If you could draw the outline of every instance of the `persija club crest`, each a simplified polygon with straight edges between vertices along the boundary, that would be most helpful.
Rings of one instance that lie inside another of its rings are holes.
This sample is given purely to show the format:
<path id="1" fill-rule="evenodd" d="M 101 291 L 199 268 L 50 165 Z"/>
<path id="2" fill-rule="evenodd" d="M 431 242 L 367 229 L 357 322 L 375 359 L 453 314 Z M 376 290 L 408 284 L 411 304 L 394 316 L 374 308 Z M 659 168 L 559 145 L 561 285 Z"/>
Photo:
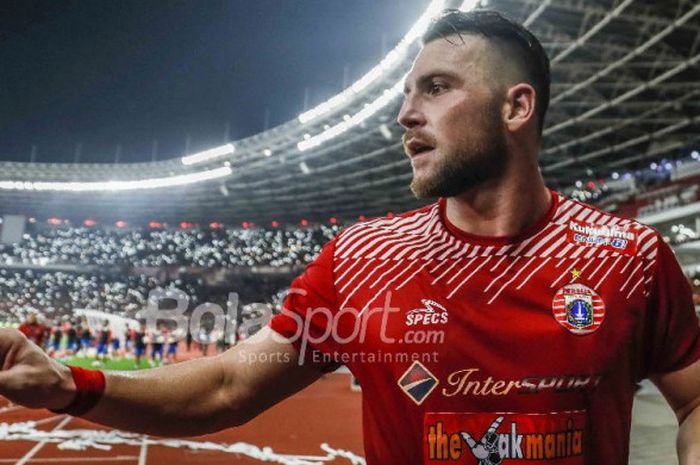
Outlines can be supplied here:
<path id="1" fill-rule="evenodd" d="M 605 317 L 605 304 L 602 299 L 594 290 L 582 284 L 576 283 L 571 283 L 564 286 L 557 291 L 553 299 L 552 308 L 553 315 L 557 322 L 574 334 L 583 335 L 591 333 L 597 330 L 603 322 Z"/>

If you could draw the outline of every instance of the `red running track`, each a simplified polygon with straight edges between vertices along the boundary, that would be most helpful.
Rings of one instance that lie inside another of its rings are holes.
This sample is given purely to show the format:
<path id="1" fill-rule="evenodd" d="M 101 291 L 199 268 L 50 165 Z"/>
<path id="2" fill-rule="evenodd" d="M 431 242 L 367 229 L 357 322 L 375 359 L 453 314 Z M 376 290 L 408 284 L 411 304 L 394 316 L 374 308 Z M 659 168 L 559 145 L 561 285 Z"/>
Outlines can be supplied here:
<path id="1" fill-rule="evenodd" d="M 349 390 L 349 374 L 332 374 L 324 377 L 313 385 L 279 404 L 244 426 L 209 435 L 188 439 L 183 443 L 172 443 L 162 438 L 138 436 L 117 437 L 114 444 L 102 440 L 96 441 L 99 446 L 109 446 L 109 451 L 90 447 L 84 450 L 59 449 L 60 442 L 53 442 L 58 436 L 68 435 L 70 439 L 88 438 L 108 429 L 83 420 L 61 415 L 57 416 L 45 410 L 32 410 L 8 404 L 6 400 L 0 398 L 0 464 L 30 465 L 71 464 L 102 465 L 183 465 L 206 464 L 215 465 L 275 463 L 295 464 L 299 465 L 314 462 L 340 464 L 351 464 L 351 460 L 340 457 L 333 458 L 320 448 L 323 442 L 335 450 L 343 449 L 362 457 L 361 406 L 361 394 Z M 30 440 L 8 440 L 5 426 L 28 421 L 38 422 L 29 430 Z M 274 453 L 284 457 L 253 458 L 265 447 L 270 447 Z M 250 444 L 253 448 L 240 446 L 239 452 L 223 451 L 226 446 L 240 442 Z M 52 432 L 49 438 L 42 436 L 42 432 Z M 87 430 L 87 433 L 70 433 L 76 430 Z M 305 459 L 299 456 L 313 456 Z"/>

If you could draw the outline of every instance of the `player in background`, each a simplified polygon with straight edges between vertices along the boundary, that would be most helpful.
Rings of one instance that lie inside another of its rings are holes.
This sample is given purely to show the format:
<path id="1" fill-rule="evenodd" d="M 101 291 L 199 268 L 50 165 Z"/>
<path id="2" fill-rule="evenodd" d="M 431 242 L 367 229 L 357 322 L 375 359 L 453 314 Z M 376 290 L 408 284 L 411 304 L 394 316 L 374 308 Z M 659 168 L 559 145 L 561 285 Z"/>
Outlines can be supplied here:
<path id="1" fill-rule="evenodd" d="M 164 357 L 164 345 L 166 341 L 166 331 L 163 323 L 159 323 L 155 331 L 149 335 L 150 342 L 151 346 L 151 358 L 149 362 L 152 367 L 162 364 Z"/>
<path id="2" fill-rule="evenodd" d="M 109 320 L 105 319 L 98 333 L 97 338 L 97 342 L 96 361 L 106 361 L 109 355 L 109 346 L 112 335 L 111 328 Z"/>
<path id="3" fill-rule="evenodd" d="M 221 331 L 217 332 L 213 332 L 212 337 L 216 342 L 216 349 L 217 353 L 223 353 L 227 348 L 227 344 L 225 331 Z"/>
<path id="4" fill-rule="evenodd" d="M 79 352 L 81 356 L 88 356 L 89 349 L 92 347 L 92 335 L 90 331 L 89 325 L 85 319 L 81 319 L 78 330 L 80 342 L 80 350 Z"/>
<path id="5" fill-rule="evenodd" d="M 77 353 L 80 348 L 80 344 L 78 332 L 76 325 L 69 321 L 67 321 L 64 327 L 66 338 L 66 355 L 73 355 Z"/>
<path id="6" fill-rule="evenodd" d="M 134 336 L 136 330 L 126 323 L 125 327 L 124 336 L 124 351 L 127 356 L 132 353 L 133 344 Z"/>
<path id="7" fill-rule="evenodd" d="M 59 320 L 55 320 L 51 327 L 50 344 L 50 348 L 49 352 L 51 356 L 55 357 L 59 357 L 60 353 L 63 334 Z"/>
<path id="8" fill-rule="evenodd" d="M 209 347 L 211 340 L 211 331 L 203 327 L 201 327 L 197 337 L 197 341 L 200 347 L 201 353 L 205 358 L 208 354 Z"/>
<path id="9" fill-rule="evenodd" d="M 192 348 L 193 337 L 189 327 L 188 327 L 186 335 L 186 349 L 188 353 L 190 353 Z"/>
<path id="10" fill-rule="evenodd" d="M 25 321 L 17 328 L 33 343 L 42 348 L 44 347 L 44 341 L 46 329 L 43 325 L 38 322 L 37 315 L 33 312 L 28 312 L 26 315 Z"/>
<path id="11" fill-rule="evenodd" d="M 142 358 L 146 352 L 147 346 L 147 340 L 148 340 L 146 324 L 145 322 L 141 322 L 139 328 L 133 332 L 133 340 L 132 338 L 134 354 L 136 368 L 141 368 L 141 362 Z"/>
<path id="12" fill-rule="evenodd" d="M 181 334 L 176 331 L 167 330 L 166 337 L 167 347 L 165 359 L 166 359 L 166 363 L 177 363 L 177 353 L 179 341 L 181 338 Z"/>
<path id="13" fill-rule="evenodd" d="M 111 337 L 111 357 L 114 359 L 121 359 L 123 355 L 121 348 L 121 341 L 124 336 L 123 330 L 122 333 L 116 329 L 112 328 Z"/>

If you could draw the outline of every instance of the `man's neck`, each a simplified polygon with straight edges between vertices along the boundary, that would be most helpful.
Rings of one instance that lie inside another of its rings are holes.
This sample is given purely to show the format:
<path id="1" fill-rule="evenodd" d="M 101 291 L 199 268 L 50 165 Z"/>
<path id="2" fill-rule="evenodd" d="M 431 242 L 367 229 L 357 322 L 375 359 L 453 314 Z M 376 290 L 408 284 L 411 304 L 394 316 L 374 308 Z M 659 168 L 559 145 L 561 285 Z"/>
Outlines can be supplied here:
<path id="1" fill-rule="evenodd" d="M 533 225 L 543 217 L 551 205 L 551 194 L 545 186 L 541 177 L 538 172 L 536 178 L 521 176 L 517 177 L 520 182 L 497 182 L 490 186 L 482 186 L 465 192 L 457 196 L 446 198 L 446 215 L 451 224 L 469 234 L 490 237 L 511 237 L 519 235 Z"/>

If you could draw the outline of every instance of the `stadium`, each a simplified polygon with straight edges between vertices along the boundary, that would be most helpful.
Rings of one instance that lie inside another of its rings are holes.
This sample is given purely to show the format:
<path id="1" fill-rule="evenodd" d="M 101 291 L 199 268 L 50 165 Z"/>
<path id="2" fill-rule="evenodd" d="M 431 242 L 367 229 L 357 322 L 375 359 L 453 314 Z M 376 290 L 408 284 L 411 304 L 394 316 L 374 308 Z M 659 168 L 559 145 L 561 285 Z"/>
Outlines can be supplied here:
<path id="1" fill-rule="evenodd" d="M 527 27 L 540 41 L 551 63 L 551 97 L 538 161 L 546 186 L 567 198 L 654 228 L 674 252 L 700 313 L 700 3 L 687 0 L 428 0 L 411 2 L 420 11 L 395 43 L 385 44 L 383 55 L 326 98 L 306 102 L 296 116 L 238 139 L 231 136 L 188 138 L 186 148 L 146 161 L 124 161 L 120 148 L 103 158 L 78 144 L 69 160 L 38 160 L 34 147 L 28 160 L 6 155 L 0 163 L 0 326 L 15 328 L 30 322 L 43 328 L 35 341 L 54 359 L 92 369 L 144 371 L 218 355 L 254 336 L 271 316 L 281 314 L 291 284 L 335 237 L 360 222 L 380 218 L 388 220 L 431 203 L 411 193 L 412 167 L 404 152 L 404 128 L 396 119 L 402 107 L 405 80 L 422 46 L 421 38 L 437 14 L 446 9 L 495 9 Z M 347 367 L 341 367 L 246 424 L 209 435 L 175 439 L 122 431 L 68 415 L 24 407 L 0 397 L 0 462 L 14 464 L 109 462 L 130 464 L 201 463 L 364 464 L 362 399 Z M 655 385 L 646 380 L 637 386 L 629 447 L 631 464 L 675 463 L 678 422 Z M 68 0 L 13 9 L 0 35 L 0 50 L 40 31 L 43 21 L 57 21 L 85 6 Z M 181 314 L 200 320 L 188 330 L 173 326 L 174 314 L 146 331 L 140 323 L 166 300 L 176 301 Z M 538 379 L 532 386 L 594 384 L 591 377 Z M 589 239 L 615 234 L 578 223 L 572 223 L 573 232 Z M 381 9 L 400 9 L 400 2 L 385 1 Z M 436 302 L 425 306 L 432 312 L 448 311 Z M 220 2 L 235 11 L 238 2 Z M 333 1 L 323 7 L 333 15 Z M 15 116 L 8 108 L 4 120 Z"/>

